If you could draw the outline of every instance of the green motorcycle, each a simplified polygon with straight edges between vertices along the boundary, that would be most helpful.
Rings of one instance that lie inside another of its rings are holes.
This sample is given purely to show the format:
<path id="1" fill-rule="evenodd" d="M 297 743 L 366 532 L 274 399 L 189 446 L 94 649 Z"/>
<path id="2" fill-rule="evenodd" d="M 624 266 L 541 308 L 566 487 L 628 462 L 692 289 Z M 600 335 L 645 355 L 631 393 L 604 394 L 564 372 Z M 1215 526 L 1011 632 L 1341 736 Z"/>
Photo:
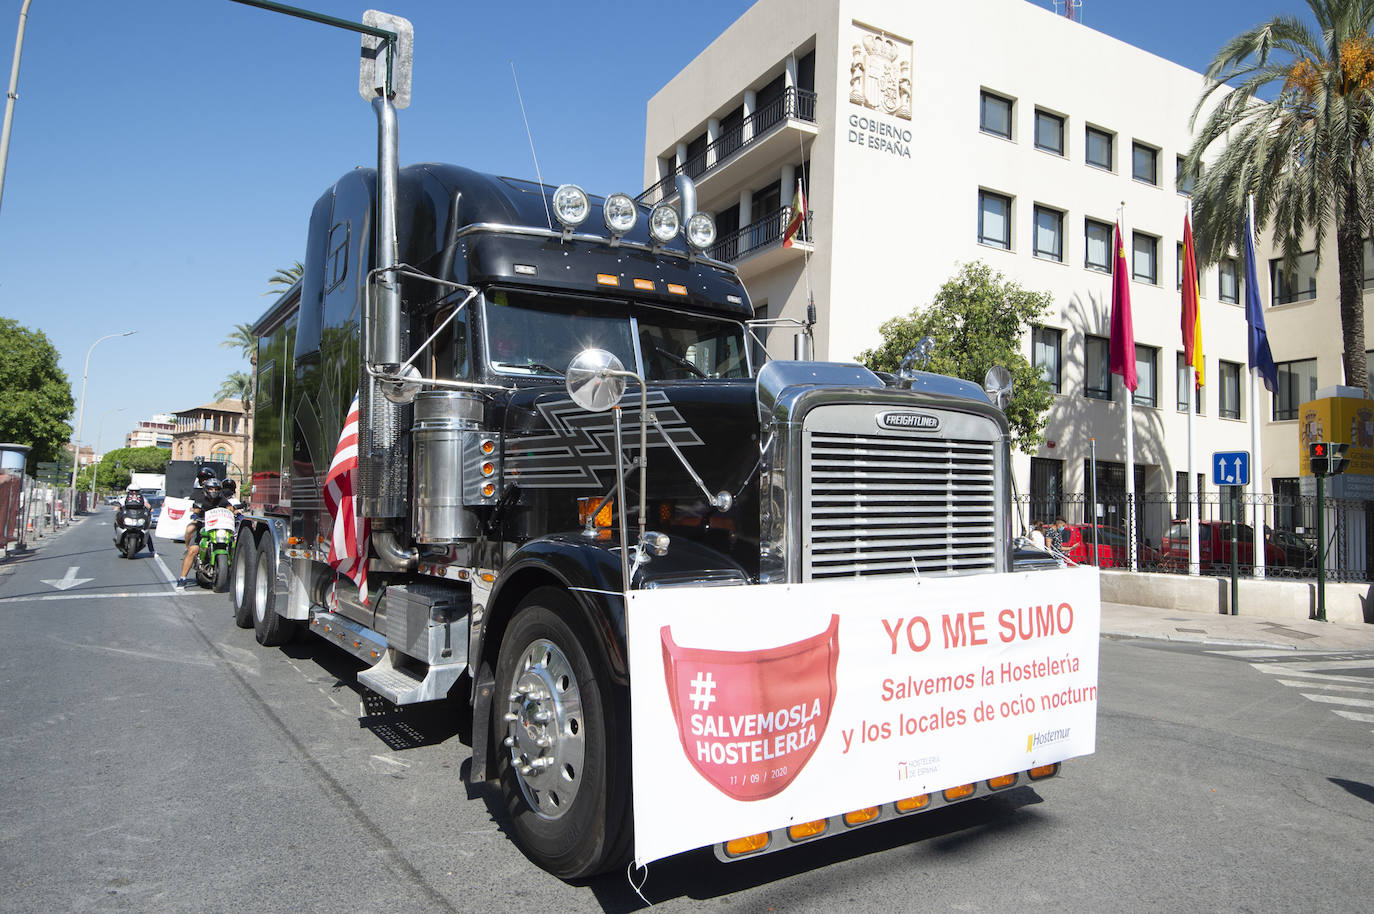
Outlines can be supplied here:
<path id="1" fill-rule="evenodd" d="M 223 507 L 209 509 L 199 533 L 199 549 L 194 568 L 196 580 L 203 587 L 210 587 L 216 592 L 224 592 L 228 589 L 230 560 L 235 542 L 235 516 L 233 511 Z"/>

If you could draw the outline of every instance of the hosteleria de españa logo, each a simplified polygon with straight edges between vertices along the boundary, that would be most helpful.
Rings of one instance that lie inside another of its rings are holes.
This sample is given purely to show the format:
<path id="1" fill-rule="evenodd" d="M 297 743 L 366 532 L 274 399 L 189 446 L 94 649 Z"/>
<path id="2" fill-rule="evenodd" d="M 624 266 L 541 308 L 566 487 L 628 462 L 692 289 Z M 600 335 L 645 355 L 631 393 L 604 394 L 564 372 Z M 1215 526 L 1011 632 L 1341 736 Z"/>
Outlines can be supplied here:
<path id="1" fill-rule="evenodd" d="M 839 615 L 832 615 L 828 629 L 798 642 L 760 650 L 728 651 L 677 646 L 667 625 L 660 630 L 668 695 L 683 751 L 694 768 L 720 791 L 737 800 L 758 800 L 776 795 L 792 782 L 812 757 L 826 729 L 836 693 Z"/>

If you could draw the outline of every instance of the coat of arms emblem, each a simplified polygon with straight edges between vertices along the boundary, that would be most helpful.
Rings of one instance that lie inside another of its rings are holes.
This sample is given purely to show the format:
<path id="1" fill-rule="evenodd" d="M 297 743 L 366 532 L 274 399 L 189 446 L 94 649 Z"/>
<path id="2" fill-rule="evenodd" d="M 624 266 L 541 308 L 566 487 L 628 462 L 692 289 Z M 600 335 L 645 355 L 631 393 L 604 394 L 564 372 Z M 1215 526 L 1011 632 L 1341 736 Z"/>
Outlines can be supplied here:
<path id="1" fill-rule="evenodd" d="M 856 26 L 861 38 L 852 44 L 850 102 L 866 108 L 910 120 L 912 116 L 911 47 L 909 42 L 883 33 L 875 32 Z"/>

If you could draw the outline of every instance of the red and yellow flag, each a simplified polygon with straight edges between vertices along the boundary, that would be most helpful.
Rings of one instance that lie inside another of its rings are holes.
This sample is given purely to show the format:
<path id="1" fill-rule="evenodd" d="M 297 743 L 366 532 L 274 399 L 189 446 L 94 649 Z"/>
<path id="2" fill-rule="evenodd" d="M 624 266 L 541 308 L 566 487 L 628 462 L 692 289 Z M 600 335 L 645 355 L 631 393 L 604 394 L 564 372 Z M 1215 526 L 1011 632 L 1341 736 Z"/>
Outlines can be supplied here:
<path id="1" fill-rule="evenodd" d="M 785 230 L 782 247 L 791 247 L 804 222 L 806 213 L 805 200 L 801 181 L 797 180 L 797 188 L 791 206 L 791 215 Z"/>
<path id="2" fill-rule="evenodd" d="M 1189 215 L 1185 214 L 1183 260 L 1181 330 L 1186 363 L 1195 367 L 1195 385 L 1200 390 L 1204 385 L 1204 363 L 1195 252 Z"/>

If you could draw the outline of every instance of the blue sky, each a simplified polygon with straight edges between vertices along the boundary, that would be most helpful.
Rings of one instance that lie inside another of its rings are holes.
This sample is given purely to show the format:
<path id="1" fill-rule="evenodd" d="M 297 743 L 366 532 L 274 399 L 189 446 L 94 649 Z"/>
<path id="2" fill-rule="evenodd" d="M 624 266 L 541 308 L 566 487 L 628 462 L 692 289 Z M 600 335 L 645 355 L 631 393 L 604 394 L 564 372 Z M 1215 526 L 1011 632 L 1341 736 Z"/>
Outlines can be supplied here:
<path id="1" fill-rule="evenodd" d="M 103 335 L 134 328 L 134 336 L 103 341 L 91 353 L 82 438 L 102 452 L 119 446 L 135 420 L 211 401 L 225 375 L 249 366 L 219 344 L 235 324 L 256 320 L 272 299 L 263 296 L 268 276 L 302 257 L 309 209 L 327 186 L 352 167 L 375 165 L 375 117 L 357 93 L 358 35 L 223 0 L 31 0 L 0 219 L 0 315 L 46 333 L 57 348 L 78 400 L 87 351 Z M 750 0 L 521 2 L 475 3 L 468 0 L 380 0 L 374 5 L 412 20 L 416 37 L 412 104 L 400 117 L 401 162 L 444 161 L 531 179 L 535 174 L 511 71 L 514 63 L 546 183 L 577 182 L 595 194 L 641 190 L 645 104 L 649 98 L 751 5 Z M 1079 20 L 1091 27 L 1194 69 L 1202 69 L 1224 40 L 1261 20 L 1306 9 L 1298 0 L 1127 3 L 1086 0 Z M 357 21 L 367 1 L 299 0 L 290 4 Z M 0 47 L 11 48 L 22 0 L 0 0 Z"/>

